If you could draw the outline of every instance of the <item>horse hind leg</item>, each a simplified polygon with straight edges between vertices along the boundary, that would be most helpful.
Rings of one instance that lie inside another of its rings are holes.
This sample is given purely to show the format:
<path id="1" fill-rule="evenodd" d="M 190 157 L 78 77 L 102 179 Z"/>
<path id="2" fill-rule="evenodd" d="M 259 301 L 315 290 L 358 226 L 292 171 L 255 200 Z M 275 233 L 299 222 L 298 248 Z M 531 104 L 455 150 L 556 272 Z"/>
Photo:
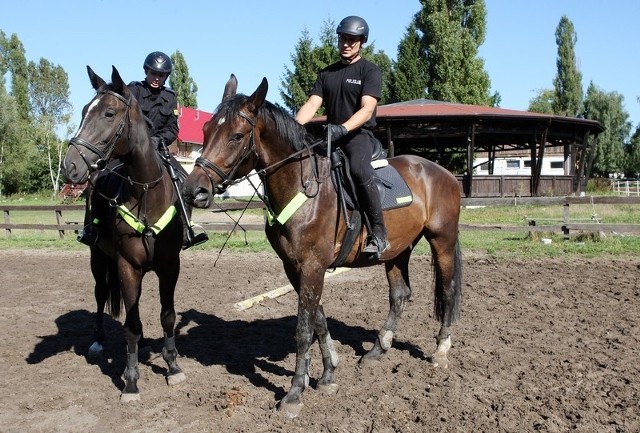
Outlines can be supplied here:
<path id="1" fill-rule="evenodd" d="M 95 280 L 94 295 L 96 302 L 96 313 L 92 343 L 88 351 L 88 356 L 92 358 L 98 358 L 103 354 L 105 337 L 104 326 L 104 321 L 105 307 L 110 296 L 115 297 L 119 307 L 119 288 L 117 284 L 117 270 L 112 264 L 112 261 L 103 254 L 94 249 L 91 253 L 91 257 L 90 261 L 92 274 Z M 112 306 L 109 310 L 113 310 Z"/>
<path id="2" fill-rule="evenodd" d="M 435 280 L 434 301 L 434 312 L 436 319 L 441 322 L 441 327 L 436 339 L 437 347 L 432 359 L 432 363 L 436 367 L 448 368 L 449 364 L 447 356 L 449 350 L 452 346 L 451 339 L 451 325 L 459 318 L 462 295 L 462 261 L 460 243 L 456 241 L 452 248 L 439 249 L 436 242 L 432 242 L 432 250 L 434 261 Z"/>
<path id="3" fill-rule="evenodd" d="M 402 314 L 411 295 L 411 290 L 409 281 L 408 268 L 409 258 L 411 252 L 408 250 L 402 254 L 393 262 L 386 262 L 386 272 L 389 285 L 389 299 L 390 309 L 385 323 L 379 332 L 372 349 L 361 358 L 360 363 L 365 363 L 371 361 L 378 361 L 391 347 L 395 331 Z"/>

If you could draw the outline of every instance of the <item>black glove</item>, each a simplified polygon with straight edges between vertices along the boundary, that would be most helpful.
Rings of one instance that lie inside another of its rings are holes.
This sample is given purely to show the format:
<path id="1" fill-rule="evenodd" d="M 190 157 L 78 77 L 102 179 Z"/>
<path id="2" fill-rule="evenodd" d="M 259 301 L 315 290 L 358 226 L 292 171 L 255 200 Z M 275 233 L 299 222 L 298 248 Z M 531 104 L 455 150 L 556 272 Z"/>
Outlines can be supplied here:
<path id="1" fill-rule="evenodd" d="M 341 124 L 328 124 L 324 127 L 328 132 L 331 138 L 331 140 L 338 140 L 342 138 L 348 134 L 348 132 L 345 126 Z"/>
<path id="2" fill-rule="evenodd" d="M 151 139 L 152 144 L 158 151 L 162 151 L 164 150 L 164 146 L 162 145 L 163 141 L 163 138 L 159 136 L 152 136 Z"/>

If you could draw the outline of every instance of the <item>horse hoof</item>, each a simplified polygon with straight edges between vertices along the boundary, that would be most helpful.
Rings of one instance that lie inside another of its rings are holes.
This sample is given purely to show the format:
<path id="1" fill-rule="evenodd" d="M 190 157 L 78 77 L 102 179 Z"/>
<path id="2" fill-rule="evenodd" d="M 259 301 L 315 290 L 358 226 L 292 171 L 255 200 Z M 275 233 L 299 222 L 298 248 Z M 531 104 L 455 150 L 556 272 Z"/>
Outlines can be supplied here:
<path id="1" fill-rule="evenodd" d="M 278 410 L 285 414 L 289 419 L 295 418 L 299 415 L 301 411 L 303 406 L 303 402 L 295 403 L 290 403 L 281 401 L 278 407 Z"/>
<path id="2" fill-rule="evenodd" d="M 446 356 L 447 355 L 441 355 L 435 354 L 432 359 L 432 366 L 436 368 L 445 368 L 445 369 L 449 367 L 449 362 Z"/>
<path id="3" fill-rule="evenodd" d="M 360 358 L 359 363 L 362 366 L 367 366 L 378 365 L 381 360 L 382 355 L 378 354 L 374 355 L 370 354 L 366 354 Z"/>
<path id="4" fill-rule="evenodd" d="M 135 401 L 139 401 L 140 397 L 139 393 L 122 393 L 120 399 L 121 403 L 129 403 Z"/>
<path id="5" fill-rule="evenodd" d="M 182 372 L 167 376 L 167 381 L 168 385 L 173 386 L 178 384 L 186 380 L 186 375 Z"/>
<path id="6" fill-rule="evenodd" d="M 337 393 L 339 386 L 335 383 L 323 383 L 325 384 L 318 383 L 317 388 L 320 391 L 328 395 L 332 395 Z"/>

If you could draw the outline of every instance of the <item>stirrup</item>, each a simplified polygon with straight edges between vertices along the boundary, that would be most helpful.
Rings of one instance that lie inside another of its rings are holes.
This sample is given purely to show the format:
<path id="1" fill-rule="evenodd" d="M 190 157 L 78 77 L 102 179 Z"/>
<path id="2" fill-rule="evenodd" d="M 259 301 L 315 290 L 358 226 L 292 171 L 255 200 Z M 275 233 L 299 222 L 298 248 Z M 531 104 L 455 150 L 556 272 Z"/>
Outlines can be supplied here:
<path id="1" fill-rule="evenodd" d="M 185 250 L 197 245 L 199 245 L 209 240 L 208 234 L 204 231 L 196 234 L 191 238 L 188 234 L 186 239 L 183 239 L 182 250 Z M 194 227 L 204 230 L 199 226 L 194 224 L 190 226 L 192 231 Z"/>
<path id="2" fill-rule="evenodd" d="M 388 249 L 390 245 L 387 239 L 382 239 L 374 235 L 369 235 L 367 239 L 367 243 L 365 247 L 364 247 L 362 251 L 367 254 L 375 255 L 375 259 L 380 259 L 383 253 Z"/>

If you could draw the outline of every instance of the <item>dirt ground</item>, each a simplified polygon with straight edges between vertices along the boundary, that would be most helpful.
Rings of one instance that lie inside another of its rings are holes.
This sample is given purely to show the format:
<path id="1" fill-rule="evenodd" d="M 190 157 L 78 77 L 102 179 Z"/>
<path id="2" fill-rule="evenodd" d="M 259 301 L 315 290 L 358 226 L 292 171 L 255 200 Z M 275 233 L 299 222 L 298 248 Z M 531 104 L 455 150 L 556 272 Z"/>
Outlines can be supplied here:
<path id="1" fill-rule="evenodd" d="M 325 395 L 311 386 L 305 392 L 301 415 L 292 421 L 274 408 L 288 389 L 294 366 L 295 293 L 290 293 L 238 312 L 233 304 L 288 283 L 274 253 L 243 254 L 224 252 L 214 268 L 215 252 L 185 251 L 177 295 L 179 362 L 188 380 L 170 388 L 164 377 L 166 366 L 159 353 L 162 345 L 156 280 L 152 273 L 145 278 L 141 303 L 145 334 L 153 346 L 140 365 L 141 401 L 125 404 L 119 402 L 125 358 L 124 338 L 119 321 L 107 319 L 108 340 L 103 359 L 91 363 L 87 356 L 93 330 L 93 284 L 88 265 L 88 251 L 0 251 L 1 311 L 0 326 L 5 336 L 0 351 L 0 432 L 539 432 L 640 432 L 640 259 L 618 258 L 566 260 L 496 261 L 488 257 L 465 255 L 463 313 L 454 330 L 449 369 L 433 369 L 429 363 L 439 325 L 432 318 L 431 274 L 428 255 L 412 258 L 413 298 L 400 323 L 392 349 L 383 361 L 361 367 L 357 361 L 371 345 L 388 311 L 386 279 L 382 267 L 348 271 L 327 279 L 323 299 L 331 333 L 340 357 L 337 395 Z M 322 364 L 315 344 L 311 371 L 316 379 Z"/>

